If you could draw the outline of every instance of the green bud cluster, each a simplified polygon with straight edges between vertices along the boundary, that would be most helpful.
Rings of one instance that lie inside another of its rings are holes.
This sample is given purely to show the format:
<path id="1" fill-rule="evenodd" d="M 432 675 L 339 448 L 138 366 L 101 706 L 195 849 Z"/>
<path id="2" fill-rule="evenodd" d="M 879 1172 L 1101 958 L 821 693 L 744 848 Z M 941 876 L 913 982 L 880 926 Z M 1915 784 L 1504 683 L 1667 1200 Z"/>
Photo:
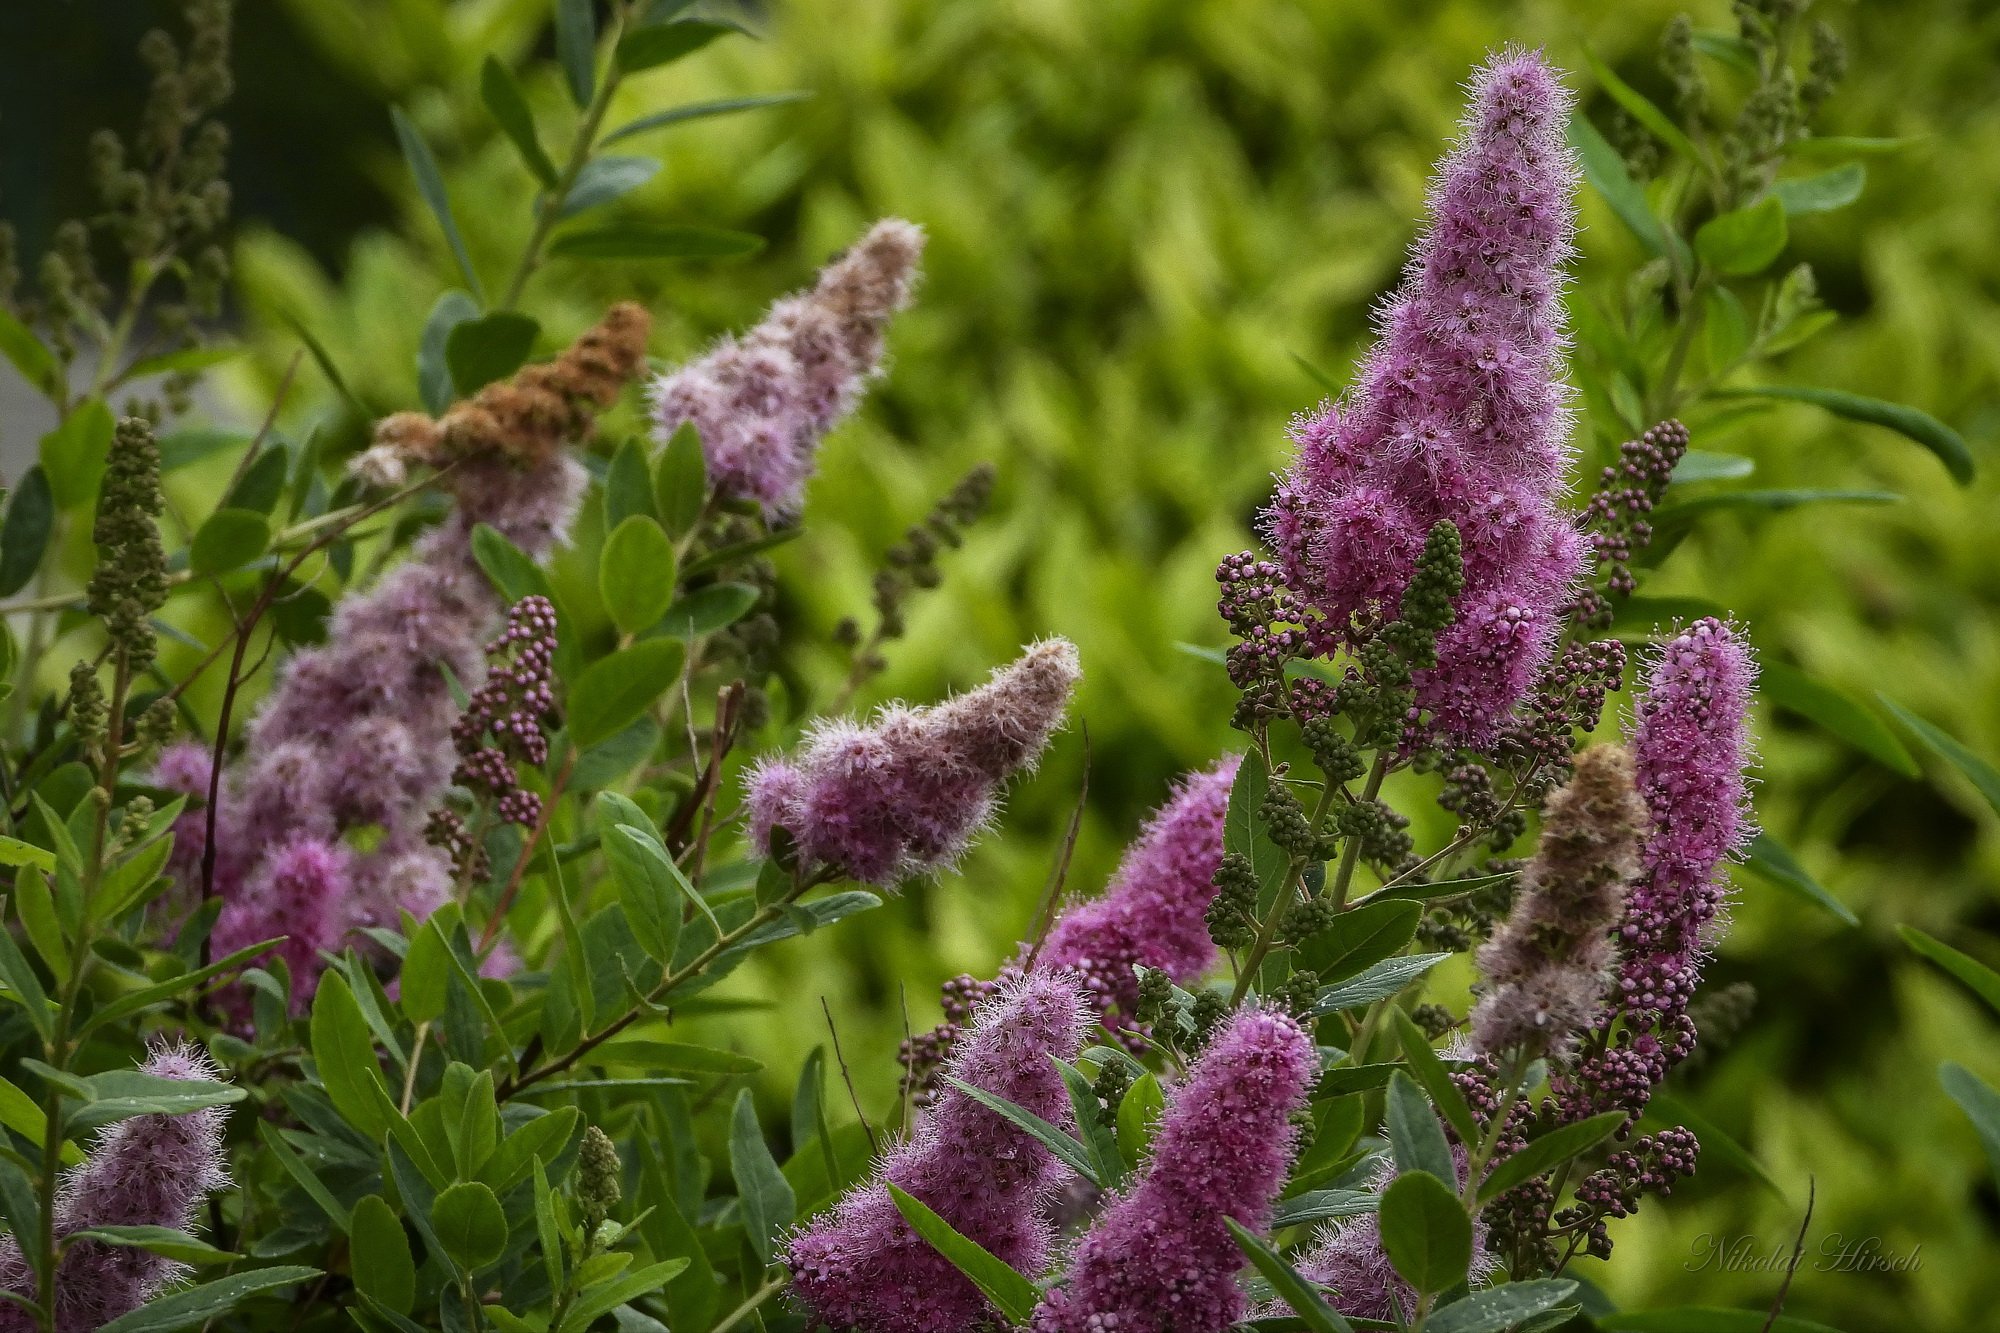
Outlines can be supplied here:
<path id="1" fill-rule="evenodd" d="M 1441 1005 L 1430 1003 L 1416 1005 L 1409 1013 L 1413 1021 L 1434 1043 L 1456 1026 L 1456 1020 L 1448 1009 Z"/>
<path id="2" fill-rule="evenodd" d="M 1109 1060 L 1102 1067 L 1093 1083 L 1093 1093 L 1099 1104 L 1101 1122 L 1115 1127 L 1118 1109 L 1134 1081 L 1130 1066 L 1122 1060 Z"/>
<path id="3" fill-rule="evenodd" d="M 1360 750 L 1340 729 L 1336 719 L 1331 716 L 1319 716 L 1308 721 L 1302 729 L 1304 743 L 1328 781 L 1337 784 L 1359 779 L 1367 769 Z"/>
<path id="4" fill-rule="evenodd" d="M 1195 994 L 1193 1003 L 1189 1011 L 1192 1033 L 1183 1044 L 1184 1053 L 1192 1055 L 1205 1046 L 1218 1027 L 1225 1021 L 1230 1011 L 1228 999 L 1217 990 L 1203 989 Z"/>
<path id="5" fill-rule="evenodd" d="M 989 504 L 997 471 L 990 463 L 980 463 L 959 480 L 919 523 L 906 530 L 903 540 L 885 552 L 886 566 L 875 576 L 872 602 L 879 624 L 865 644 L 859 623 L 849 616 L 836 627 L 835 638 L 846 647 L 858 651 L 854 671 L 863 679 L 887 667 L 878 647 L 907 633 L 906 609 L 917 592 L 940 587 L 943 577 L 938 558 L 947 550 L 962 546 L 965 531 L 982 517 Z"/>
<path id="6" fill-rule="evenodd" d="M 1297 946 L 1330 927 L 1341 913 L 1330 899 L 1322 897 L 1309 897 L 1293 903 L 1280 925 L 1277 937 L 1280 943 L 1290 946 Z"/>
<path id="7" fill-rule="evenodd" d="M 1309 1014 L 1323 986 L 1318 974 L 1310 969 L 1299 969 L 1292 972 L 1270 995 L 1271 1002 L 1296 1017 L 1302 1018 Z"/>
<path id="8" fill-rule="evenodd" d="M 88 609 L 103 621 L 113 647 L 124 655 L 130 671 L 139 672 L 151 664 L 156 652 L 156 638 L 149 618 L 166 600 L 165 554 L 155 519 L 163 509 L 160 485 L 160 457 L 149 423 L 129 416 L 119 422 L 110 447 L 92 533 L 99 557 L 88 587 Z"/>
<path id="9" fill-rule="evenodd" d="M 576 1197 L 584 1213 L 587 1234 L 595 1232 L 607 1218 L 621 1197 L 622 1164 L 613 1141 L 600 1129 L 594 1125 L 587 1128 L 582 1140 L 577 1161 Z"/>
<path id="10" fill-rule="evenodd" d="M 1252 943 L 1256 935 L 1255 917 L 1260 886 L 1252 864 L 1239 853 L 1225 853 L 1213 878 L 1217 891 L 1205 914 L 1211 938 L 1219 948 L 1228 949 L 1245 947 Z"/>
<path id="11" fill-rule="evenodd" d="M 1314 850 L 1317 840 L 1312 822 L 1301 804 L 1285 783 L 1273 781 L 1259 805 L 1258 815 L 1274 845 L 1296 857 L 1307 856 Z"/>
<path id="12" fill-rule="evenodd" d="M 1156 1028 L 1169 1011 L 1173 1000 L 1173 987 L 1171 979 L 1163 972 L 1148 968 L 1140 974 L 1134 1017 L 1141 1024 Z"/>
<path id="13" fill-rule="evenodd" d="M 71 727 L 81 748 L 94 758 L 101 756 L 108 730 L 108 708 L 103 688 L 92 663 L 79 660 L 71 669 L 69 682 L 68 711 Z"/>

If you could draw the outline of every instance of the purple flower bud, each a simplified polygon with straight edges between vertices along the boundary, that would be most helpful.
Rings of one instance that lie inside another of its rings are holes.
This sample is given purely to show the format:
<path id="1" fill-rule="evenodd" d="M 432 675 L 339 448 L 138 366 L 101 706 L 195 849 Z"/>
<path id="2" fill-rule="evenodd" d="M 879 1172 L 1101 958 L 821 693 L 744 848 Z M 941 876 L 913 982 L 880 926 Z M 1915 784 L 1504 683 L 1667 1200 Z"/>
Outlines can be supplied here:
<path id="1" fill-rule="evenodd" d="M 857 881 L 885 885 L 952 864 L 991 816 L 1006 778 L 1034 763 L 1059 724 L 1080 672 L 1074 646 L 1053 638 L 1034 645 L 980 687 L 930 708 L 887 707 L 867 727 L 846 721 L 821 722 L 798 752 L 785 761 L 765 760 L 749 775 L 748 800 L 752 837 L 768 855 L 774 830 L 784 829 L 804 864 L 829 867 Z"/>
<path id="2" fill-rule="evenodd" d="M 83 1229 L 104 1226 L 157 1226 L 192 1231 L 206 1196 L 230 1184 L 221 1148 L 227 1108 L 214 1107 L 178 1116 L 144 1115 L 112 1124 L 100 1134 L 85 1162 L 64 1174 L 57 1194 L 54 1229 L 59 1240 Z M 186 1274 L 186 1267 L 140 1248 L 81 1239 L 67 1244 L 56 1272 L 56 1333 L 90 1333 L 141 1305 Z M 158 1045 L 141 1066 L 142 1071 L 161 1078 L 212 1081 L 221 1073 L 199 1048 L 189 1045 Z M 35 1286 L 15 1237 L 0 1238 L 0 1287 L 34 1299 Z M 32 1333 L 34 1322 L 18 1305 L 0 1302 L 0 1333 Z"/>
<path id="3" fill-rule="evenodd" d="M 923 1202 L 959 1231 L 1020 1271 L 1039 1274 L 1046 1263 L 1053 1235 L 1041 1207 L 1066 1171 L 1039 1142 L 948 1084 L 923 1116 L 913 1137 L 887 1157 L 873 1180 L 851 1192 L 792 1239 L 785 1256 L 796 1297 L 812 1318 L 832 1328 L 879 1333 L 959 1333 L 994 1322 L 993 1311 L 977 1289 L 903 1220 L 882 1182 L 888 1181 Z M 1070 973 L 1040 972 L 1011 982 L 976 1008 L 973 1026 L 960 1043 L 946 1071 L 966 1083 L 1014 1102 L 1060 1126 L 1071 1122 L 1067 1093 L 1051 1057 L 1074 1060 L 1088 1026 L 1082 995 Z"/>
<path id="4" fill-rule="evenodd" d="M 798 510 L 821 438 L 856 406 L 865 383 L 879 372 L 887 319 L 908 304 L 924 242 L 922 230 L 905 221 L 889 219 L 878 222 L 855 246 L 825 266 L 813 288 L 778 301 L 760 324 L 739 339 L 724 337 L 706 356 L 656 380 L 652 392 L 656 439 L 665 442 L 682 423 L 693 423 L 700 435 L 710 479 L 722 496 L 756 500 L 780 515 Z"/>
<path id="5" fill-rule="evenodd" d="M 1438 665 L 1416 675 L 1419 702 L 1446 736 L 1473 743 L 1490 738 L 1548 660 L 1567 599 L 1584 562 L 1584 544 L 1557 504 L 1570 461 L 1568 391 L 1559 376 L 1564 334 L 1560 296 L 1573 226 L 1574 159 L 1563 137 L 1572 99 L 1538 55 L 1509 49 L 1476 74 L 1460 140 L 1433 183 L 1426 232 L 1411 257 L 1404 284 L 1378 317 L 1379 341 L 1346 403 L 1328 404 L 1294 424 L 1295 459 L 1263 521 L 1291 583 L 1327 617 L 1336 636 L 1353 642 L 1356 617 L 1395 612 L 1431 525 L 1448 518 L 1460 529 L 1466 578 L 1455 623 L 1440 637 Z"/>
<path id="6" fill-rule="evenodd" d="M 1216 1333 L 1243 1317 L 1245 1300 L 1235 1277 L 1246 1261 L 1222 1221 L 1226 1216 L 1254 1231 L 1264 1231 L 1288 1169 L 1294 1137 L 1290 1116 L 1303 1106 L 1319 1065 L 1313 1039 L 1292 1020 L 1278 1011 L 1241 1010 L 1170 1093 L 1146 1174 L 1134 1189 L 1114 1200 L 1078 1245 L 1062 1285 L 1049 1292 L 1033 1316 L 1034 1333 Z"/>
<path id="7" fill-rule="evenodd" d="M 1134 964 L 1159 969 L 1183 984 L 1202 974 L 1218 956 L 1204 917 L 1215 892 L 1213 878 L 1222 854 L 1224 816 L 1239 757 L 1229 756 L 1206 770 L 1186 776 L 1169 801 L 1158 809 L 1126 853 L 1108 890 L 1100 897 L 1075 904 L 1056 920 L 1038 956 L 1040 965 L 1078 969 L 1102 1011 L 1116 1005 L 1129 1019 L 1139 998 Z"/>

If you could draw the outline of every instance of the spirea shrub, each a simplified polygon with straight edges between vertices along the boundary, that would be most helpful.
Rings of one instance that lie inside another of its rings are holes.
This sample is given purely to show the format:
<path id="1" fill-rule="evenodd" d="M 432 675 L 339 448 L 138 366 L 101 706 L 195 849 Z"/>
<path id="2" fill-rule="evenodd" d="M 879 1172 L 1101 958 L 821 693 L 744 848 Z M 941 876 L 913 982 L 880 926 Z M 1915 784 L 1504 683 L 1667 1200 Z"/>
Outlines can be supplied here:
<path id="1" fill-rule="evenodd" d="M 1704 972 L 1727 926 L 1731 865 L 1749 856 L 1812 888 L 1754 828 L 1755 635 L 1725 615 L 1668 616 L 1640 591 L 1693 525 L 1760 492 L 1684 493 L 1705 399 L 1782 392 L 1893 426 L 1904 410 L 1755 381 L 1754 364 L 1816 314 L 1803 268 L 1767 281 L 1803 184 L 1789 156 L 1838 77 L 1838 43 L 1822 29 L 1799 67 L 1794 6 L 1742 4 L 1742 33 L 1701 47 L 1758 73 L 1728 117 L 1712 106 L 1687 31 L 1669 33 L 1673 117 L 1618 82 L 1623 156 L 1576 109 L 1574 82 L 1541 52 L 1507 48 L 1473 72 L 1397 287 L 1344 391 L 1300 411 L 1290 442 L 1244 441 L 1281 468 L 1253 549 L 1220 554 L 1216 665 L 1236 688 L 1235 742 L 1162 792 L 1105 886 L 1070 882 L 1074 826 L 1045 885 L 954 882 L 973 842 L 1007 835 L 1006 794 L 1089 723 L 1076 702 L 1090 656 L 1051 636 L 945 697 L 853 705 L 883 668 L 918 595 L 983 596 L 952 565 L 1009 461 L 969 474 L 889 555 L 837 697 L 814 700 L 772 550 L 820 522 L 810 486 L 822 442 L 886 374 L 894 319 L 919 293 L 925 220 L 879 219 L 757 323 L 680 366 L 653 362 L 651 312 L 623 301 L 580 330 L 542 327 L 538 299 L 571 263 L 728 258 L 758 239 L 609 209 L 642 175 L 607 143 L 761 102 L 705 103 L 607 129 L 612 96 L 732 29 L 669 4 L 559 5 L 553 42 L 575 127 L 554 124 L 498 55 L 484 60 L 480 102 L 518 157 L 530 239 L 505 276 L 474 267 L 427 135 L 399 111 L 396 134 L 456 271 L 417 334 L 416 397 L 343 434 L 362 397 L 309 334 L 300 356 L 341 404 L 315 419 L 303 364 L 249 437 L 182 427 L 225 276 L 227 0 L 191 0 L 184 33 L 146 39 L 154 90 L 136 137 L 100 141 L 101 214 L 65 226 L 0 310 L 0 349 L 59 416 L 0 526 L 6 929 L 0 932 L 0 1329 L 495 1330 L 1218 1333 L 1227 1328 L 1556 1329 L 1607 1311 L 1571 1264 L 1613 1255 L 1618 1222 L 1695 1172 L 1712 1131 L 1671 1109 L 1704 1036 Z M 944 913 L 965 893 L 1044 892 L 1028 938 L 945 987 L 942 1024 L 907 1038 L 897 1105 L 842 1107 L 821 1050 L 794 1080 L 788 1130 L 768 1128 L 754 1082 L 759 1025 L 819 1019 L 804 993 L 763 1014 L 717 990 L 752 953 L 814 931 L 866 932 L 868 913 L 921 877 Z M 1624 287 L 1645 314 L 1612 383 L 1578 385 L 1566 355 L 1577 194 L 1588 180 L 1654 257 Z M 1633 436 L 1592 479 L 1575 405 L 1610 395 Z M 1732 358 L 1689 360 L 1703 320 L 1759 308 L 1760 329 Z M 740 1033 L 722 1050 L 685 1039 L 695 1015 Z M 1977 1113 L 1995 1096 L 1958 1069 L 1952 1093 Z M 1821 701 L 1835 730 L 1879 721 Z M 214 472 L 195 509 L 179 471 Z"/>

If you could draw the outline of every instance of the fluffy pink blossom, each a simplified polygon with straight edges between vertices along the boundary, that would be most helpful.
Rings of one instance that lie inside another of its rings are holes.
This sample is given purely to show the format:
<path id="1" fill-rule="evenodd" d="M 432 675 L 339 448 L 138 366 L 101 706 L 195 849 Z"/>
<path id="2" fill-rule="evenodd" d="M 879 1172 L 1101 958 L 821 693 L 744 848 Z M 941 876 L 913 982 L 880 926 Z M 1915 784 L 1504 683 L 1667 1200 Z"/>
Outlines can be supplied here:
<path id="1" fill-rule="evenodd" d="M 854 408 L 867 382 L 879 372 L 888 318 L 908 304 L 924 242 L 923 231 L 908 222 L 886 218 L 822 271 L 814 287 L 777 301 L 761 323 L 740 338 L 724 337 L 706 356 L 658 379 L 652 391 L 656 437 L 664 443 L 682 423 L 693 423 L 701 438 L 710 479 L 723 496 L 756 500 L 779 515 L 798 510 L 821 438 Z"/>
<path id="2" fill-rule="evenodd" d="M 1280 1012 L 1245 1009 L 1220 1031 L 1180 1084 L 1170 1092 L 1146 1174 L 1133 1190 L 1115 1199 L 1079 1243 L 1062 1284 L 1049 1292 L 1032 1317 L 1035 1333 L 1216 1333 L 1242 1318 L 1246 1301 L 1235 1276 L 1246 1262 L 1222 1220 L 1227 1217 L 1254 1231 L 1264 1231 L 1289 1167 L 1295 1133 L 1289 1117 L 1304 1105 L 1319 1064 L 1312 1038 Z"/>
<path id="3" fill-rule="evenodd" d="M 912 1139 L 890 1154 L 872 1180 L 850 1193 L 793 1239 L 785 1255 L 795 1296 L 811 1317 L 833 1329 L 858 1329 L 870 1333 L 961 1333 L 993 1322 L 993 1311 L 977 1289 L 904 1221 L 883 1184 L 886 1180 L 929 1206 L 961 1233 L 1022 1272 L 1040 1273 L 1054 1236 L 1042 1208 L 1065 1170 L 1039 1142 L 948 1084 L 924 1114 Z M 1015 979 L 978 1005 L 972 1027 L 945 1070 L 966 1083 L 1007 1099 L 1060 1126 L 1071 1120 L 1066 1090 L 1051 1058 L 1075 1059 L 1088 1026 L 1084 1001 L 1073 974 L 1046 971 Z"/>
<path id="4" fill-rule="evenodd" d="M 230 1184 L 221 1149 L 227 1108 L 215 1107 L 177 1116 L 145 1115 L 114 1123 L 102 1131 L 85 1161 L 62 1176 L 56 1201 L 54 1231 L 59 1240 L 83 1229 L 105 1226 L 154 1226 L 193 1231 L 206 1196 Z M 82 1239 L 68 1244 L 56 1271 L 56 1333 L 90 1333 L 151 1299 L 186 1274 L 186 1267 L 140 1248 Z M 140 1070 L 167 1079 L 215 1081 L 221 1074 L 205 1053 L 190 1045 L 156 1045 Z M 36 1285 L 14 1236 L 0 1238 L 0 1287 L 34 1299 Z M 0 1333 L 33 1333 L 36 1325 L 24 1309 L 10 1302 L 0 1302 Z"/>
<path id="5" fill-rule="evenodd" d="M 992 815 L 1006 779 L 1035 762 L 1061 720 L 1080 671 L 1074 646 L 1053 638 L 1033 645 L 1017 661 L 995 672 L 988 683 L 933 707 L 887 707 L 868 725 L 838 720 L 819 724 L 794 756 L 763 761 L 748 778 L 748 804 L 752 837 L 768 855 L 774 830 L 785 830 L 803 863 L 831 868 L 858 881 L 885 885 L 953 863 Z"/>
<path id="6" fill-rule="evenodd" d="M 1564 335 L 1561 292 L 1573 228 L 1576 167 L 1563 135 L 1573 100 L 1538 54 L 1510 50 L 1490 60 L 1476 75 L 1461 137 L 1433 184 L 1427 225 L 1400 288 L 1378 316 L 1379 340 L 1350 396 L 1294 423 L 1296 457 L 1263 521 L 1291 583 L 1326 616 L 1336 637 L 1353 641 L 1374 615 L 1395 613 L 1429 528 L 1443 518 L 1458 524 L 1467 576 L 1454 623 L 1440 638 L 1438 665 L 1417 675 L 1418 698 L 1444 736 L 1471 743 L 1486 740 L 1528 690 L 1551 653 L 1562 609 L 1585 560 L 1581 537 L 1557 504 L 1570 461 L 1568 389 L 1559 377 Z"/>
<path id="7" fill-rule="evenodd" d="M 1222 857 L 1224 815 L 1240 757 L 1230 756 L 1205 770 L 1186 776 L 1169 800 L 1157 810 L 1127 852 L 1104 895 L 1075 904 L 1056 920 L 1037 958 L 1040 964 L 1078 969 L 1102 1011 L 1115 1006 L 1129 1017 L 1138 1002 L 1135 963 L 1159 970 L 1184 984 L 1203 973 L 1218 957 L 1204 917 L 1215 892 L 1213 877 Z"/>

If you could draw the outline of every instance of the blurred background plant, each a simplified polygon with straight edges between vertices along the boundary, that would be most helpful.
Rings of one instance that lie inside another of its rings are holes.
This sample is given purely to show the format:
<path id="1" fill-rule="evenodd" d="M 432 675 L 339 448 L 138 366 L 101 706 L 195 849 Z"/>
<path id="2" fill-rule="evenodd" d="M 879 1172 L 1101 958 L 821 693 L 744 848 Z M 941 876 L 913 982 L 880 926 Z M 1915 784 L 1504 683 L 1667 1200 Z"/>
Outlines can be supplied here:
<path id="1" fill-rule="evenodd" d="M 634 294 L 656 313 L 655 353 L 677 361 L 793 286 L 874 216 L 905 215 L 931 232 L 924 297 L 891 334 L 896 371 L 825 451 L 807 503 L 829 520 L 775 553 L 780 607 L 821 644 L 866 607 L 890 552 L 977 463 L 995 465 L 989 511 L 942 560 L 946 589 L 897 606 L 904 632 L 857 698 L 934 697 L 1045 633 L 1080 645 L 1089 740 L 1067 735 L 946 894 L 915 887 L 860 932 L 794 940 L 750 961 L 724 993 L 793 1010 L 791 1023 L 708 1017 L 705 1040 L 744 1046 L 782 1072 L 827 1038 L 808 997 L 825 995 L 863 1102 L 891 1096 L 900 1040 L 935 1021 L 934 983 L 964 971 L 987 976 L 1029 925 L 1089 757 L 1089 793 L 1070 882 L 1092 888 L 1171 775 L 1227 747 L 1230 687 L 1213 663 L 1170 644 L 1220 645 L 1211 578 L 1285 461 L 1284 422 L 1348 377 L 1374 300 L 1391 285 L 1464 75 L 1489 46 L 1540 43 L 1573 77 L 1604 143 L 1589 165 L 1665 170 L 1652 209 L 1689 225 L 1758 192 L 1762 162 L 1697 143 L 1700 189 L 1680 190 L 1674 150 L 1611 92 L 1621 84 L 1678 113 L 1687 61 L 1660 41 L 1681 5 L 1560 3 L 1387 5 L 786 0 L 746 11 L 708 6 L 763 38 L 722 35 L 700 60 L 631 76 L 607 98 L 605 125 L 635 124 L 687 104 L 807 94 L 695 124 L 637 127 L 597 177 L 617 218 L 730 227 L 768 241 L 754 258 L 695 262 L 554 260 L 524 278 L 549 348 Z M 1786 1308 L 1848 1327 L 1992 1327 L 2000 1281 L 1989 1263 L 2000 1207 L 1975 1134 L 1936 1083 L 1944 1058 L 2000 1082 L 1991 1015 L 1897 939 L 1903 923 L 2000 962 L 2000 817 L 1970 782 L 1898 731 L 1877 690 L 1986 755 L 2000 754 L 2000 531 L 1992 441 L 2000 432 L 2000 258 L 1983 203 L 2000 191 L 2000 19 L 1967 2 L 1820 6 L 1854 56 L 1819 133 L 1876 140 L 1807 169 L 1861 165 L 1795 206 L 1684 256 L 1633 231 L 1603 192 L 1586 191 L 1577 289 L 1586 481 L 1656 414 L 1683 412 L 1709 476 L 1667 499 L 1719 507 L 1641 589 L 1663 618 L 1695 595 L 1744 619 L 1771 671 L 1760 710 L 1766 827 L 1797 862 L 1748 873 L 1713 978 L 1756 988 L 1737 1044 L 1707 1053 L 1690 1109 L 1743 1144 L 1751 1161 L 1712 1151 L 1694 1182 L 1623 1228 L 1609 1290 L 1623 1304 L 1767 1304 L 1780 1276 L 1702 1266 L 1700 1238 L 1749 1236 L 1760 1254 L 1787 1243 L 1814 1181 L 1813 1246 L 1834 1236 L 1921 1260 L 1911 1271 L 1827 1271 L 1811 1249 Z M 230 125 L 234 284 L 216 335 L 247 350 L 218 369 L 192 420 L 241 441 L 292 375 L 277 429 L 335 455 L 361 446 L 370 418 L 421 404 L 418 343 L 459 262 L 404 163 L 389 104 L 435 155 L 470 268 L 502 290 L 537 226 L 521 154 L 493 125 L 494 75 L 551 42 L 543 0 L 281 0 L 242 14 Z M 95 214 L 86 135 L 141 108 L 148 81 L 127 52 L 168 6 L 11 6 L 0 16 L 6 156 L 0 198 L 26 256 L 59 244 L 58 219 Z M 1970 441 L 1970 460 L 1800 403 L 1680 400 L 1764 334 L 1773 361 L 1733 383 L 1809 384 L 1917 405 Z M 1728 107 L 1756 86 L 1727 6 L 1697 5 L 1689 44 Z M 1630 344 L 1679 332 L 1646 321 L 1663 287 L 1698 317 L 1673 384 L 1634 382 Z M 832 648 L 780 663 L 779 711 L 793 715 L 836 698 L 854 665 Z M 540 63 L 519 91 L 543 125 L 571 124 L 574 76 Z M 0 428 L 10 482 L 55 422 L 10 398 Z M 203 513 L 232 478 L 221 455 L 171 476 L 168 495 Z M 1900 501 L 1783 506 L 1800 490 L 1898 494 Z M 575 569 L 594 569 L 602 517 L 584 516 Z M 1809 903 L 1797 877 L 1820 884 L 1859 924 Z M 1700 279 L 1735 266 L 1769 271 L 1769 282 Z"/>

